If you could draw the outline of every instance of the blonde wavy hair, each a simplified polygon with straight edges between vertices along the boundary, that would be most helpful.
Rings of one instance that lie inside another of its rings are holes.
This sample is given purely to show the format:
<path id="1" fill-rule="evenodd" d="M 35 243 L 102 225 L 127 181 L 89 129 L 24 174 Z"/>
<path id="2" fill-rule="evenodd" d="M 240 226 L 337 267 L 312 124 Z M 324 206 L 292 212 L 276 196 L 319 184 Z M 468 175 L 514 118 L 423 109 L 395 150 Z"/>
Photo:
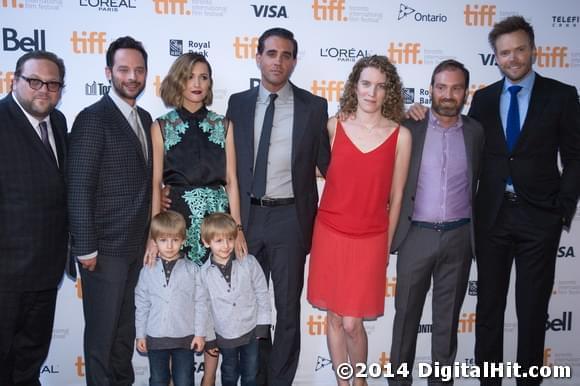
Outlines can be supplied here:
<path id="1" fill-rule="evenodd" d="M 402 90 L 402 83 L 395 67 L 385 56 L 374 55 L 359 59 L 354 66 L 346 82 L 339 104 L 339 112 L 348 115 L 354 114 L 356 112 L 358 101 L 356 93 L 356 89 L 362 70 L 368 67 L 372 67 L 377 69 L 382 73 L 386 75 L 386 94 L 381 107 L 381 115 L 398 123 L 404 119 L 404 106 Z"/>
<path id="2" fill-rule="evenodd" d="M 207 94 L 203 101 L 205 106 L 211 105 L 213 98 L 213 93 L 212 89 L 213 85 L 212 69 L 209 63 L 205 57 L 198 53 L 190 53 L 181 54 L 171 66 L 167 74 L 163 80 L 160 87 L 160 96 L 166 107 L 182 107 L 183 103 L 183 93 L 191 74 L 193 68 L 196 63 L 205 63 L 208 68 L 210 80 L 210 86 Z"/>

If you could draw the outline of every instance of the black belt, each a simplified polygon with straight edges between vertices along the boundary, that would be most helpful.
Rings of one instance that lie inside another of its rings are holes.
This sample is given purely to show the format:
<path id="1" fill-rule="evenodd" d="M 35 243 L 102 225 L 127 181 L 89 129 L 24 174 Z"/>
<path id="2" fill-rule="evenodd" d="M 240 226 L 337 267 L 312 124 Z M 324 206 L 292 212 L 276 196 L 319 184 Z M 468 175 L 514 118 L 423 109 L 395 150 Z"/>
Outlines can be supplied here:
<path id="1" fill-rule="evenodd" d="M 511 203 L 515 203 L 519 202 L 520 198 L 516 193 L 508 191 L 504 191 L 504 196 L 503 196 L 505 200 L 511 202 Z"/>
<path id="2" fill-rule="evenodd" d="M 447 231 L 452 230 L 469 223 L 471 219 L 466 218 L 447 222 L 438 222 L 438 223 L 418 221 L 412 221 L 412 225 L 414 225 L 418 227 L 423 228 L 429 229 L 437 231 Z"/>
<path id="3" fill-rule="evenodd" d="M 263 207 L 273 207 L 291 205 L 295 203 L 295 197 L 285 198 L 259 198 L 251 197 L 250 200 L 251 204 Z"/>

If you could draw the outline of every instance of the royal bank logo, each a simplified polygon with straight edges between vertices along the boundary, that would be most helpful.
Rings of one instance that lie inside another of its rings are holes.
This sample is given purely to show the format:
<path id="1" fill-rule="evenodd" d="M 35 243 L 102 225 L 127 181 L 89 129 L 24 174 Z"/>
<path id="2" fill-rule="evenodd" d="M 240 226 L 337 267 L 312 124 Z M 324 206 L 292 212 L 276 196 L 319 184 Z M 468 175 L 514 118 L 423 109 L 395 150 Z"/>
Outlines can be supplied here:
<path id="1" fill-rule="evenodd" d="M 552 27 L 557 28 L 576 28 L 580 23 L 580 16 L 574 15 L 575 16 L 571 15 L 567 16 L 552 16 Z"/>
<path id="2" fill-rule="evenodd" d="M 415 100 L 415 89 L 413 88 L 403 88 L 403 96 L 404 104 L 413 104 Z"/>
<path id="3" fill-rule="evenodd" d="M 184 45 L 184 40 L 178 39 L 169 39 L 169 54 L 172 56 L 179 56 L 185 53 L 197 53 L 205 57 L 209 57 L 209 51 L 211 48 L 211 41 L 201 41 L 187 40 Z"/>
<path id="4" fill-rule="evenodd" d="M 477 281 L 471 280 L 469 281 L 468 282 L 468 295 L 471 296 L 477 296 Z"/>
<path id="5" fill-rule="evenodd" d="M 117 12 L 121 9 L 136 9 L 136 0 L 79 0 L 79 6 L 92 8 L 93 10 L 103 12 Z"/>
<path id="6" fill-rule="evenodd" d="M 400 3 L 398 16 L 398 20 L 406 19 L 413 20 L 416 22 L 421 22 L 434 23 L 436 22 L 443 23 L 447 22 L 447 16 L 441 13 L 433 14 L 433 13 L 417 11 L 417 10 L 405 4 Z"/>
<path id="7" fill-rule="evenodd" d="M 95 81 L 91 82 L 93 83 L 85 83 L 85 95 L 94 96 L 102 96 L 108 93 L 110 89 L 110 85 L 106 83 L 98 83 Z"/>
<path id="8" fill-rule="evenodd" d="M 317 360 L 315 368 L 315 372 L 317 372 L 322 369 L 331 365 L 332 363 L 330 359 L 324 357 L 318 356 L 317 355 Z"/>

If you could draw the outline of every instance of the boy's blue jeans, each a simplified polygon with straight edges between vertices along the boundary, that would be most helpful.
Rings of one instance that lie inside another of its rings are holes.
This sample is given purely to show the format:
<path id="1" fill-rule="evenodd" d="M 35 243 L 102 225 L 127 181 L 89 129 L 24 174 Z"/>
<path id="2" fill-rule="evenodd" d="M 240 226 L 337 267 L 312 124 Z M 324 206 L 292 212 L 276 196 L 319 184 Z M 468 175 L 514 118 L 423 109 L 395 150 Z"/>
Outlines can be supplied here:
<path id="1" fill-rule="evenodd" d="M 258 339 L 252 339 L 248 344 L 234 348 L 219 348 L 222 355 L 221 374 L 222 386 L 236 386 L 238 379 L 241 374 L 241 386 L 256 386 L 256 377 L 258 369 Z"/>
<path id="2" fill-rule="evenodd" d="M 194 366 L 195 358 L 195 351 L 187 349 L 168 349 L 164 350 L 150 350 L 148 353 L 150 368 L 150 373 L 149 386 L 168 386 L 172 377 L 174 386 L 194 386 L 194 376 L 195 370 Z"/>

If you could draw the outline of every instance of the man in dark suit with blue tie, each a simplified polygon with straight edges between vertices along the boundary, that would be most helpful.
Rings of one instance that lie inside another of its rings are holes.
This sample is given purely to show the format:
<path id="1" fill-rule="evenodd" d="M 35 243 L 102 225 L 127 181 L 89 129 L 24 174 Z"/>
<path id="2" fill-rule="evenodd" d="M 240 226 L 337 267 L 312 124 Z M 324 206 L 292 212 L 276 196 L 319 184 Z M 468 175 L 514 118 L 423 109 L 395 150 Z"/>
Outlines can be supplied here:
<path id="1" fill-rule="evenodd" d="M 79 260 L 82 283 L 85 322 L 84 347 L 87 385 L 133 385 L 134 374 L 131 362 L 134 350 L 135 331 L 134 318 L 134 291 L 145 250 L 151 206 L 152 170 L 150 128 L 152 121 L 150 114 L 135 104 L 144 87 L 147 73 L 147 54 L 141 43 L 130 37 L 121 37 L 108 47 L 106 74 L 111 84 L 111 91 L 97 102 L 81 111 L 75 120 L 70 136 L 68 196 L 72 255 Z"/>
<path id="2" fill-rule="evenodd" d="M 270 353 L 268 348 L 261 347 L 259 383 L 273 385 L 291 385 L 297 368 L 300 349 L 300 300 L 304 279 L 305 258 L 310 249 L 313 223 L 317 207 L 318 199 L 316 180 L 316 166 L 324 174 L 328 166 L 330 149 L 326 128 L 327 118 L 327 101 L 293 85 L 289 80 L 297 61 L 297 43 L 291 31 L 281 28 L 274 28 L 264 32 L 259 39 L 256 61 L 261 73 L 261 86 L 230 96 L 227 115 L 234 123 L 242 224 L 250 253 L 257 257 L 268 277 L 272 277 L 277 315 L 274 343 Z"/>
<path id="3" fill-rule="evenodd" d="M 40 385 L 39 378 L 40 368 L 47 356 L 52 335 L 58 285 L 62 279 L 65 265 L 68 239 L 65 183 L 66 137 L 67 127 L 64 115 L 55 108 L 61 98 L 61 91 L 64 86 L 65 68 L 63 61 L 51 52 L 35 51 L 26 54 L 18 59 L 12 84 L 12 92 L 0 101 L 0 381 L 0 385 L 12 386 L 21 385 Z"/>
<path id="4" fill-rule="evenodd" d="M 546 322 L 549 301 L 553 286 L 557 250 L 563 225 L 569 226 L 575 214 L 580 186 L 580 109 L 576 88 L 542 76 L 532 70 L 535 46 L 533 27 L 520 16 L 512 16 L 496 24 L 488 36 L 504 79 L 474 93 L 469 114 L 483 125 L 485 133 L 484 161 L 475 205 L 476 211 L 476 254 L 478 273 L 478 299 L 476 313 L 476 333 L 475 356 L 477 364 L 503 361 L 504 314 L 512 264 L 516 265 L 516 310 L 518 318 L 518 338 L 517 361 L 524 371 L 531 366 L 542 366 Z M 538 385 L 542 378 L 517 379 L 517 384 Z M 501 378 L 480 380 L 483 385 L 500 385 Z M 562 161 L 562 172 L 558 167 L 558 152 Z"/>

